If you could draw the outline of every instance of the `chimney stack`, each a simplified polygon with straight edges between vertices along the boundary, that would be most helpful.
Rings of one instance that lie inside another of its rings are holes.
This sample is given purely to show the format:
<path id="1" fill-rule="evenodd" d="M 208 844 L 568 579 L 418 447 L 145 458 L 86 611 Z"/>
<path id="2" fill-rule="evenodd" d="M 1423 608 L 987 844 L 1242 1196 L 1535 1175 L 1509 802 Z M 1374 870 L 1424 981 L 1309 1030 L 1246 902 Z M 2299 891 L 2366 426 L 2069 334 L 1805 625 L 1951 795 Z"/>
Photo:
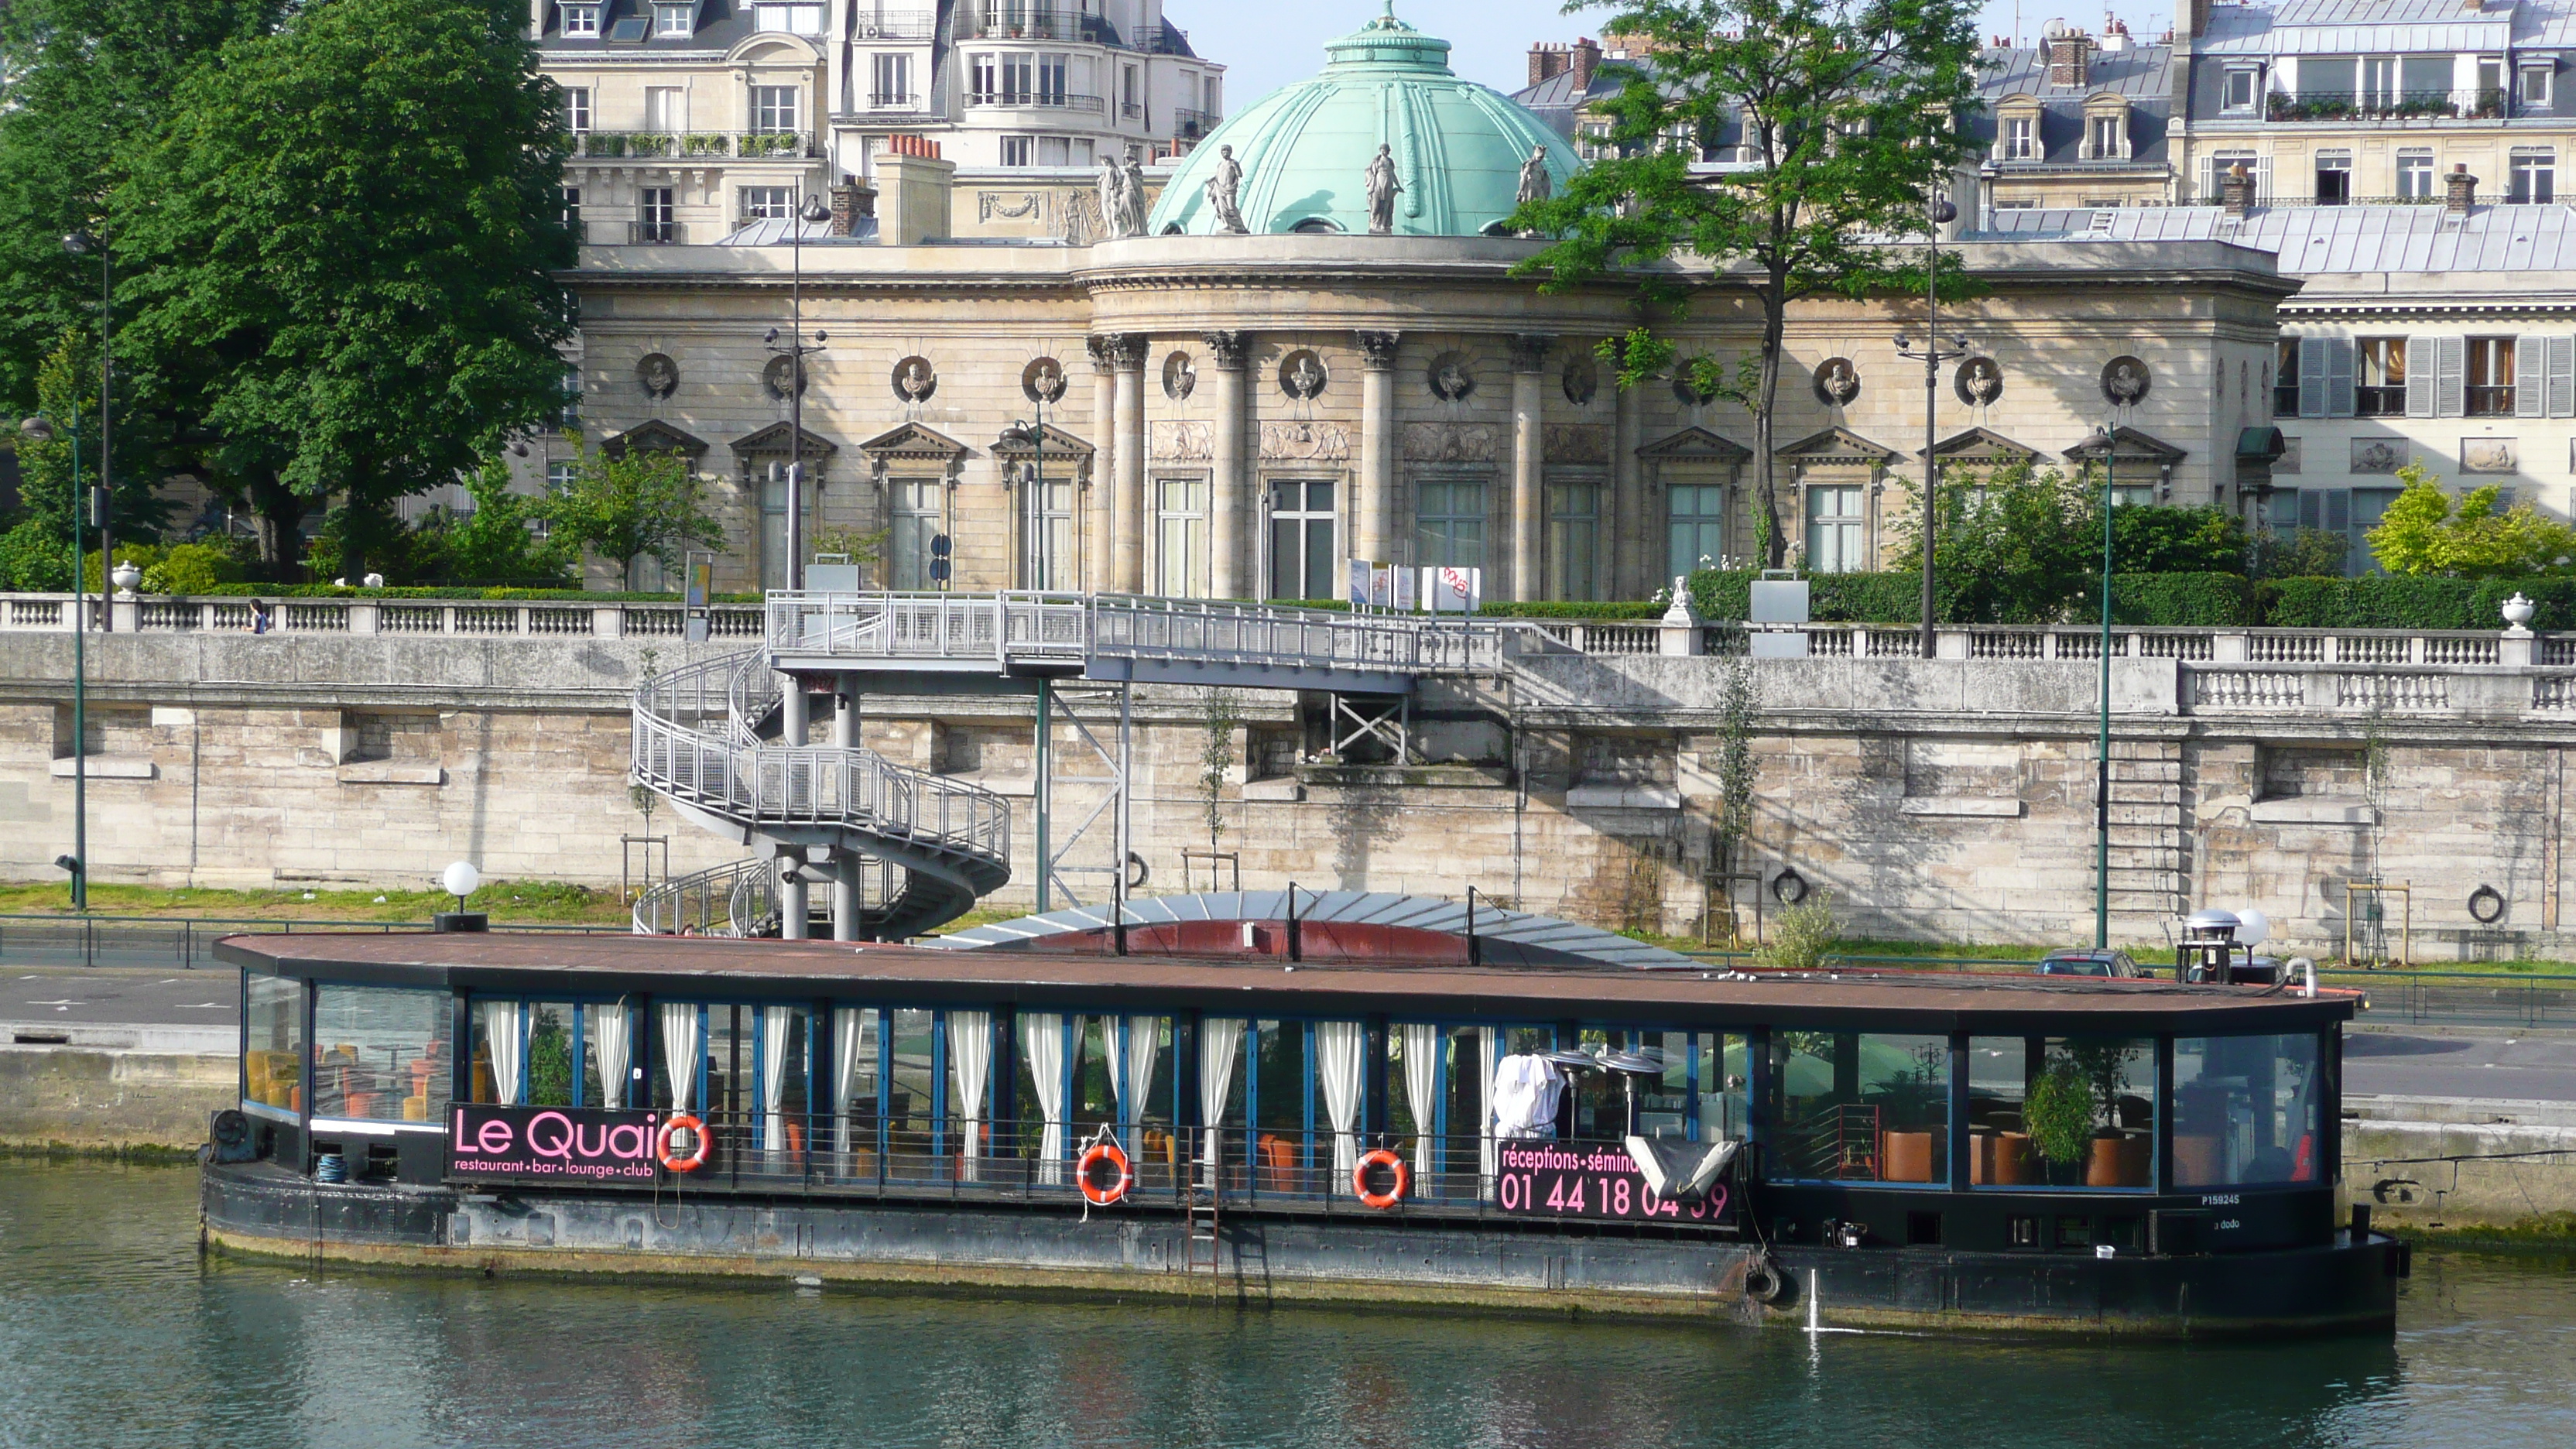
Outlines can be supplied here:
<path id="1" fill-rule="evenodd" d="M 2446 178 L 2445 210 L 2451 215 L 2464 216 L 2474 210 L 2478 178 L 2469 174 L 2466 163 L 2459 163 Z"/>
<path id="2" fill-rule="evenodd" d="M 2254 182 L 2240 162 L 2233 165 L 2221 179 L 2220 188 L 2222 213 L 2229 218 L 2242 219 L 2249 213 L 2255 189 Z"/>
<path id="3" fill-rule="evenodd" d="M 2089 71 L 2089 58 L 2093 43 L 2091 36 L 2079 31 L 2069 31 L 2063 34 L 2050 36 L 2047 40 L 2049 83 L 2053 86 L 2079 87 L 2086 84 Z"/>
<path id="4" fill-rule="evenodd" d="M 2188 36 L 2196 38 L 2206 36 L 2211 16 L 2211 0 L 2185 0 L 2185 14 Z"/>
<path id="5" fill-rule="evenodd" d="M 830 234 L 836 236 L 851 236 L 857 233 L 859 220 L 873 217 L 877 192 L 846 173 L 839 184 L 830 190 L 831 217 Z"/>
<path id="6" fill-rule="evenodd" d="M 1571 64 L 1568 48 L 1562 45 L 1540 43 L 1532 45 L 1528 53 L 1528 86 L 1536 86 L 1569 69 Z"/>
<path id="7" fill-rule="evenodd" d="M 1574 87 L 1578 94 L 1586 94 L 1600 66 L 1603 55 L 1601 45 L 1589 38 L 1578 39 L 1573 48 L 1571 62 L 1574 75 Z"/>

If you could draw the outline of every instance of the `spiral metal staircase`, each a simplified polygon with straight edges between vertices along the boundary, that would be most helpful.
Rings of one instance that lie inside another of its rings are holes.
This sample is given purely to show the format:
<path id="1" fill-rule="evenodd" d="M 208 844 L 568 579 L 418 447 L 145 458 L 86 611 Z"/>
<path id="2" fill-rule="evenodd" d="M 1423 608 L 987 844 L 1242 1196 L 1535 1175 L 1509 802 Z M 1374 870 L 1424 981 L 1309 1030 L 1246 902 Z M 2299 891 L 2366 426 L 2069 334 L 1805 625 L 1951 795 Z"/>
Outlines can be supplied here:
<path id="1" fill-rule="evenodd" d="M 857 917 L 863 937 L 904 940 L 951 921 L 1010 880 L 1011 812 L 1001 795 L 966 782 L 898 765 L 864 749 L 788 742 L 783 678 L 829 678 L 856 694 L 874 677 L 913 684 L 934 676 L 951 688 L 1037 694 L 1039 719 L 1051 719 L 1048 691 L 1060 680 L 1116 688 L 1155 683 L 1406 696 L 1420 674 L 1495 670 L 1502 662 L 1504 631 L 1477 621 L 1351 615 L 1220 602 L 1068 594 L 831 594 L 776 592 L 766 602 L 765 649 L 697 662 L 645 682 L 634 695 L 632 776 L 700 826 L 762 848 L 758 857 L 664 882 L 639 897 L 632 918 L 639 934 L 832 936 L 824 911 L 808 906 L 804 923 L 781 919 L 806 892 L 787 888 L 787 871 L 807 880 L 818 850 L 838 866 L 857 861 Z M 1052 783 L 1042 768 L 1037 783 L 1042 857 Z M 1116 773 L 1121 800 L 1127 778 L 1122 731 Z"/>
<path id="2" fill-rule="evenodd" d="M 861 917 L 867 936 L 896 939 L 926 931 L 965 912 L 1009 879 L 1009 810 L 1001 797 L 974 785 L 903 767 L 864 749 L 788 744 L 779 737 L 784 685 L 764 652 L 754 651 L 688 666 L 657 677 L 637 690 L 633 725 L 633 776 L 702 827 L 772 847 L 768 857 L 673 880 L 646 893 L 633 912 L 638 932 L 659 933 L 688 928 L 723 935 L 778 935 L 778 847 L 856 854 L 876 867 L 862 874 Z"/>

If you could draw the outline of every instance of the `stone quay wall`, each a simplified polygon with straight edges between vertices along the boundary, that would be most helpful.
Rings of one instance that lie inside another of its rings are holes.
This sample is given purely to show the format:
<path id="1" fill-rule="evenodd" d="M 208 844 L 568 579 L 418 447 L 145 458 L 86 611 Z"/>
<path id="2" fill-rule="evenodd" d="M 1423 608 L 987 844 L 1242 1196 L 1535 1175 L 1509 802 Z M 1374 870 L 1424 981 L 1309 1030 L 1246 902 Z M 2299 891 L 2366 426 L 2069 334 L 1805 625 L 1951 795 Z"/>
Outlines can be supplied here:
<path id="1" fill-rule="evenodd" d="M 1530 635 L 1495 675 L 1429 681 L 1410 711 L 1420 763 L 1369 763 L 1326 697 L 1247 691 L 1237 698 L 1215 810 L 1226 886 L 1356 888 L 1489 897 L 1609 926 L 1696 933 L 1706 910 L 1751 925 L 1802 884 L 1831 894 L 1853 933 L 1957 940 L 2090 942 L 2093 912 L 2099 664 L 2045 647 L 1959 642 L 1958 657 L 1751 661 L 1761 699 L 1752 826 L 1728 882 L 1711 883 L 1725 659 L 1583 652 Z M 91 851 L 98 880 L 251 887 L 419 885 L 458 857 L 494 876 L 616 884 L 623 838 L 648 833 L 627 778 L 630 694 L 639 676 L 749 646 L 606 634 L 565 638 L 189 632 L 91 635 L 87 726 Z M 2405 881 L 2417 960 L 2564 953 L 2564 757 L 2576 734 L 2576 668 L 2520 663 L 2436 664 L 2420 639 L 2386 665 L 2330 662 L 2364 652 L 2324 646 L 2305 664 L 2243 660 L 2300 651 L 2223 635 L 2194 659 L 2115 657 L 2110 872 L 2114 940 L 2162 945 L 2199 905 L 2262 908 L 2290 949 L 2340 953 L 2351 880 Z M 46 879 L 72 839 L 70 636 L 0 630 L 0 876 Z M 905 694 L 864 679 L 863 742 L 901 762 L 974 780 L 1013 798 L 1015 877 L 997 904 L 1031 900 L 1033 705 L 1025 695 Z M 1139 688 L 1134 707 L 1133 843 L 1150 894 L 1208 885 L 1209 801 L 1203 782 L 1211 709 L 1201 690 Z M 1075 730 L 1057 728 L 1059 842 L 1101 796 L 1104 770 Z M 678 872 L 742 859 L 747 848 L 658 810 L 649 823 Z M 1114 707 L 1078 704 L 1103 743 L 1114 741 Z M 1109 865 L 1105 826 L 1083 844 Z"/>

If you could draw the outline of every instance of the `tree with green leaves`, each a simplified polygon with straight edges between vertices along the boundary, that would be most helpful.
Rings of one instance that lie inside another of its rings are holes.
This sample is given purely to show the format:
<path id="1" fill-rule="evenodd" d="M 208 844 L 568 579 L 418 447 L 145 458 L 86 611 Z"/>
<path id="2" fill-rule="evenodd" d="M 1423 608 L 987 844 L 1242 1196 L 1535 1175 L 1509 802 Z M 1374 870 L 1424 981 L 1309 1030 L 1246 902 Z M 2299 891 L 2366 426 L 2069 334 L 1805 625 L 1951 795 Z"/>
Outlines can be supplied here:
<path id="1" fill-rule="evenodd" d="M 120 179 L 111 217 L 129 284 L 119 346 L 143 361 L 141 386 L 198 423 L 190 461 L 213 487 L 259 515 L 263 566 L 277 573 L 292 564 L 300 519 L 330 498 L 340 501 L 345 568 L 356 569 L 397 536 L 394 500 L 472 471 L 506 439 L 528 432 L 562 407 L 560 345 L 572 335 L 572 306 L 556 274 L 575 258 L 558 200 L 563 140 L 550 83 L 536 74 L 524 8 L 496 0 L 338 0 L 296 9 L 271 36 L 236 40 L 178 79 L 169 117 Z"/>
<path id="2" fill-rule="evenodd" d="M 1694 290 L 1750 285 L 1763 320 L 1751 366 L 1731 373 L 1714 356 L 1689 359 L 1684 372 L 1701 396 L 1733 396 L 1753 413 L 1757 519 L 1769 563 L 1777 567 L 1786 552 L 1772 438 L 1788 309 L 1809 296 L 1924 290 L 1927 268 L 1889 238 L 1926 235 L 1929 202 L 1972 148 L 1963 124 L 1978 103 L 1979 6 L 1969 0 L 1620 0 L 1606 26 L 1649 50 L 1651 68 L 1630 67 L 1620 94 L 1606 103 L 1616 155 L 1593 162 L 1549 200 L 1524 205 L 1511 225 L 1555 239 L 1520 269 L 1554 292 L 1618 279 L 1636 287 L 1640 323 L 1602 348 L 1624 389 L 1672 369 L 1679 348 L 1656 328 L 1682 316 Z M 1739 126 L 1753 165 L 1719 175 L 1693 174 L 1698 149 Z M 1691 283 L 1659 263 L 1688 257 L 1737 274 Z M 1941 259 L 1944 289 L 1963 290 L 1953 257 Z M 1578 0 L 1568 12 L 1601 8 Z"/>
<path id="3" fill-rule="evenodd" d="M 2366 537 L 2375 559 L 2391 574 L 2505 579 L 2567 570 L 2576 560 L 2576 528 L 2540 516 L 2528 502 L 2504 511 L 2498 508 L 2500 489 L 2493 484 L 2472 490 L 2454 506 L 2448 492 L 2418 464 L 2408 464 L 2397 475 L 2404 488 Z"/>
<path id="4" fill-rule="evenodd" d="M 666 451 L 592 449 L 585 452 L 568 483 L 546 502 L 556 538 L 619 565 L 622 575 L 631 578 L 636 560 L 650 556 L 670 574 L 680 573 L 691 546 L 716 548 L 725 541 L 721 523 L 707 508 L 705 483 L 682 455 Z"/>
<path id="5" fill-rule="evenodd" d="M 522 586 L 574 587 L 572 575 L 578 563 L 576 547 L 553 532 L 553 499 L 514 491 L 507 461 L 497 457 L 464 481 L 474 507 L 466 514 L 428 519 L 418 528 L 419 543 L 412 551 L 420 572 L 440 582 Z"/>

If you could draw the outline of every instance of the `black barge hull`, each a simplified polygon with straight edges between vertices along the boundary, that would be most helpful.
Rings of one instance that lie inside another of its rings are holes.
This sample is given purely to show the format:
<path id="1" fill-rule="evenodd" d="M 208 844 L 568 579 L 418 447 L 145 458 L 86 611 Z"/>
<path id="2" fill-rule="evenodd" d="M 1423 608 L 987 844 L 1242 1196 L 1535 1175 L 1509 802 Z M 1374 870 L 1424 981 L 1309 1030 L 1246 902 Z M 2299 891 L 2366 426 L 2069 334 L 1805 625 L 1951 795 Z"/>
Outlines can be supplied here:
<path id="1" fill-rule="evenodd" d="M 1224 1219 L 1216 1269 L 1191 1268 L 1186 1223 L 1168 1211 L 1071 1212 L 931 1203 L 567 1192 L 474 1192 L 384 1183 L 325 1185 L 264 1163 L 206 1165 L 202 1201 L 210 1243 L 241 1254 L 490 1274 L 584 1272 L 646 1276 L 795 1277 L 984 1292 L 1094 1296 L 1153 1295 L 1241 1302 L 1403 1303 L 1422 1307 L 1805 1324 L 1811 1315 L 1824 1326 L 2021 1330 L 2174 1337 L 2388 1330 L 2406 1248 L 2385 1235 L 2338 1232 L 2330 1245 L 2262 1252 L 2113 1258 L 1901 1247 L 1777 1248 L 1767 1264 L 1778 1291 L 1760 1302 L 1745 1289 L 1761 1250 L 1724 1241 L 1608 1231 L 1501 1231 L 1485 1226 L 1231 1214 Z"/>

